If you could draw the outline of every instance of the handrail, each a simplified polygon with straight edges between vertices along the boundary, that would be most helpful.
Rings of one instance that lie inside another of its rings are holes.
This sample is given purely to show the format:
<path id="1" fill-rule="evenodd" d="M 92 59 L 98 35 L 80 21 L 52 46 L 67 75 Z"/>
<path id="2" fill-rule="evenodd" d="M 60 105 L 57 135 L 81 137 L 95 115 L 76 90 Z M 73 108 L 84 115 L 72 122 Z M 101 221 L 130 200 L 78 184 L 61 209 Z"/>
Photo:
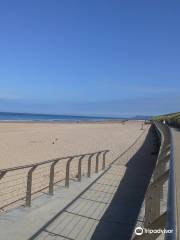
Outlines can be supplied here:
<path id="1" fill-rule="evenodd" d="M 161 128 L 159 128 L 158 123 L 154 122 L 154 125 L 157 136 L 160 143 L 160 145 L 158 153 L 157 160 L 152 177 L 151 178 L 150 182 L 145 198 L 145 213 L 144 226 L 147 228 L 156 218 L 160 216 L 160 200 L 163 194 L 163 185 L 161 181 L 160 180 L 162 176 L 163 178 L 164 173 L 163 169 L 165 164 L 164 159 L 162 156 L 165 152 L 166 143 L 164 134 L 161 130 Z M 166 174 L 166 178 L 165 180 L 166 182 L 169 176 L 169 175 Z M 155 182 L 159 182 L 159 184 L 154 184 Z"/>
<path id="2" fill-rule="evenodd" d="M 167 210 L 167 217 L 166 224 L 166 228 L 170 230 L 173 230 L 171 234 L 166 234 L 165 239 L 168 240 L 177 240 L 179 239 L 177 225 L 177 215 L 176 192 L 176 184 L 175 179 L 174 160 L 174 150 L 173 143 L 172 134 L 169 128 L 168 127 L 169 135 L 170 153 L 169 166 L 169 170 L 168 189 Z M 164 136 L 163 132 L 161 128 L 166 126 L 159 123 L 160 124 L 156 124 L 156 126 L 160 132 L 161 133 L 161 137 Z"/>
<path id="3" fill-rule="evenodd" d="M 82 168 L 81 164 L 83 159 L 88 155 L 88 166 L 86 167 L 87 177 L 91 177 L 91 160 L 93 156 L 96 156 L 95 163 L 95 167 L 94 172 L 98 174 L 99 166 L 99 158 L 101 154 L 103 155 L 102 160 L 102 171 L 105 167 L 105 155 L 110 151 L 108 150 L 97 151 L 97 152 L 81 154 L 63 157 L 40 162 L 32 164 L 24 165 L 16 167 L 3 169 L 0 170 L 0 193 L 1 197 L 0 202 L 0 209 L 3 209 L 17 202 L 25 199 L 25 206 L 31 207 L 31 199 L 33 194 L 36 194 L 48 188 L 49 195 L 54 195 L 54 185 L 59 182 L 65 180 L 65 187 L 69 187 L 70 177 L 70 165 L 73 160 L 78 160 L 78 165 L 77 169 L 73 168 L 71 173 L 75 178 L 77 175 L 78 181 L 81 181 L 81 174 Z M 61 169 L 56 166 L 62 162 Z M 59 174 L 63 175 L 60 180 L 54 179 L 61 176 Z M 22 193 L 23 190 L 25 187 L 25 192 Z M 33 184 L 37 185 L 34 188 Z M 39 186 L 39 182 L 41 183 Z"/>
<path id="4" fill-rule="evenodd" d="M 168 240 L 179 240 L 179 232 L 177 226 L 178 221 L 177 212 L 176 193 L 176 184 L 175 179 L 174 154 L 174 150 L 173 143 L 172 134 L 170 131 L 170 138 L 171 142 L 170 147 L 170 172 L 168 186 L 168 196 L 167 215 L 167 229 L 171 229 L 173 230 L 172 234 L 167 234 L 165 239 Z"/>
<path id="5" fill-rule="evenodd" d="M 147 229 L 152 229 L 157 230 L 155 229 L 163 228 L 167 230 L 171 230 L 171 233 L 167 232 L 165 235 L 165 240 L 179 240 L 179 234 L 177 226 L 177 219 L 176 190 L 176 186 L 174 168 L 174 158 L 173 145 L 171 133 L 169 127 L 166 125 L 158 122 L 154 122 L 153 125 L 156 132 L 156 135 L 160 144 L 158 152 L 157 160 L 152 177 L 151 178 L 150 183 L 146 192 L 144 203 L 146 203 L 141 207 L 145 206 L 145 213 L 144 217 L 143 226 Z M 157 239 L 160 233 L 156 233 L 149 235 L 145 232 L 140 236 L 133 236 L 132 240 Z M 161 200 L 164 199 L 163 186 L 166 183 L 168 183 L 168 193 L 166 197 L 167 203 L 167 209 L 161 209 Z M 159 226 L 158 222 L 161 223 Z"/>
<path id="6" fill-rule="evenodd" d="M 49 159 L 51 160 L 42 161 L 37 163 L 25 165 L 20 166 L 16 167 L 8 168 L 4 169 L 0 169 L 0 175 L 1 173 L 2 172 L 13 171 L 21 169 L 33 167 L 35 165 L 37 166 L 42 165 L 53 162 L 57 161 L 62 160 L 73 157 L 73 158 L 77 157 L 86 156 L 102 152 L 108 151 L 110 150 L 101 150 L 103 151 L 98 151 L 96 152 L 83 154 L 68 156 L 63 157 L 59 158 Z"/>
<path id="7" fill-rule="evenodd" d="M 170 128 L 169 131 L 169 137 L 170 143 L 169 141 L 170 147 L 170 152 L 169 167 L 169 171 L 168 190 L 167 209 L 167 213 L 166 228 L 170 230 L 173 230 L 171 234 L 166 234 L 165 240 L 178 240 L 179 238 L 179 234 L 177 226 L 177 212 L 176 193 L 176 186 L 175 177 L 174 158 L 174 151 L 172 135 Z M 160 124 L 156 124 L 156 126 L 160 132 L 161 133 L 161 137 L 164 137 L 163 131 L 161 129 Z M 162 123 L 161 126 L 163 126 Z"/>

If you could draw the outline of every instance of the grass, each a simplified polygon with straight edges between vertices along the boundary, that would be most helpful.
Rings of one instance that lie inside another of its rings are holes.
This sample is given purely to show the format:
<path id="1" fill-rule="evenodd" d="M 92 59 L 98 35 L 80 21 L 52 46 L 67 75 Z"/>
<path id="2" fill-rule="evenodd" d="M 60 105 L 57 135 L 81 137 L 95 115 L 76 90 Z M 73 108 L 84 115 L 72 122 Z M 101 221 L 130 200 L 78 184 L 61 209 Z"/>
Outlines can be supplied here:
<path id="1" fill-rule="evenodd" d="M 180 112 L 175 112 L 177 113 L 171 113 L 163 115 L 156 116 L 152 119 L 157 121 L 161 121 L 166 120 L 164 121 L 168 122 L 169 125 L 176 127 L 180 127 Z"/>

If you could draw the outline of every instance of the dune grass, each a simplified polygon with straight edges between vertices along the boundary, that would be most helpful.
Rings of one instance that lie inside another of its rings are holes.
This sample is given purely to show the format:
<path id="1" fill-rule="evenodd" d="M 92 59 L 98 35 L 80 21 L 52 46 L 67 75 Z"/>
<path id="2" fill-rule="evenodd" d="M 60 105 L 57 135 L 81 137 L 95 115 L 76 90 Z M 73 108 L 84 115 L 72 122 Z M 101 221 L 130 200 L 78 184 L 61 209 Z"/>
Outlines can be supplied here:
<path id="1" fill-rule="evenodd" d="M 156 116 L 152 119 L 157 121 L 161 121 L 166 120 L 164 121 L 168 122 L 169 125 L 177 127 L 180 127 L 180 112 L 175 112 L 177 113 L 171 113 L 163 115 Z"/>

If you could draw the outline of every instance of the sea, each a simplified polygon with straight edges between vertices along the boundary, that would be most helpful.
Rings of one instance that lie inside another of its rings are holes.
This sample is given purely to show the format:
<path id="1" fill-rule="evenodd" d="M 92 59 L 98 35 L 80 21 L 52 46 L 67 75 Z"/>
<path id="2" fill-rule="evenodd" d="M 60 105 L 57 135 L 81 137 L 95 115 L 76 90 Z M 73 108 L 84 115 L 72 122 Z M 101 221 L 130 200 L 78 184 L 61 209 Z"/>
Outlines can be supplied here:
<path id="1" fill-rule="evenodd" d="M 68 122 L 82 122 L 87 121 L 87 122 L 91 121 L 93 122 L 117 120 L 125 120 L 122 118 L 102 117 L 92 116 L 82 116 L 68 115 L 64 115 L 46 114 L 28 113 L 20 113 L 0 112 L 0 120 L 1 122 L 8 121 L 6 122 L 10 121 L 21 122 L 19 121 L 26 122 Z"/>

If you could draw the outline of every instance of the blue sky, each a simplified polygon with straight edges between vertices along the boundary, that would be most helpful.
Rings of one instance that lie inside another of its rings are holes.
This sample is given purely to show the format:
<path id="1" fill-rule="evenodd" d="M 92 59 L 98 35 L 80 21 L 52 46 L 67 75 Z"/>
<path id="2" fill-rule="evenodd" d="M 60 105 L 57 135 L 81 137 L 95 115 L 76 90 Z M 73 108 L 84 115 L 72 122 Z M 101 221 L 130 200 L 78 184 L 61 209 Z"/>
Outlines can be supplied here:
<path id="1" fill-rule="evenodd" d="M 180 111 L 180 30 L 180 1 L 155 0 L 150 1 L 86 0 L 49 0 L 13 1 L 7 0 L 0 3 L 0 111 L 53 113 L 68 114 L 124 116 L 122 115 L 151 114 Z"/>

